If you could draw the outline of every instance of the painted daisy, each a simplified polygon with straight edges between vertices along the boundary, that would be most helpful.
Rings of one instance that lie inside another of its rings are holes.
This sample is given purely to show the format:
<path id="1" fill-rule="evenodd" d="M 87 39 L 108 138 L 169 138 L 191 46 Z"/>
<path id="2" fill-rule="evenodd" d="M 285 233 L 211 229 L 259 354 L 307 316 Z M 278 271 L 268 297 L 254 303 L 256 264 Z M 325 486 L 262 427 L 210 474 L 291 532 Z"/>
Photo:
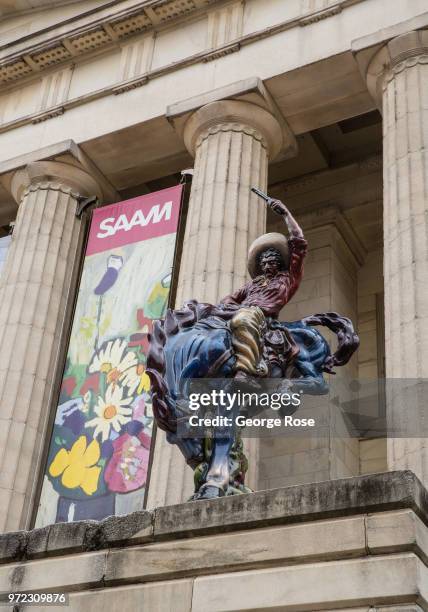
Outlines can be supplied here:
<path id="1" fill-rule="evenodd" d="M 84 427 L 95 427 L 93 437 L 95 438 L 100 434 L 102 442 L 106 441 L 109 437 L 111 429 L 119 433 L 122 426 L 131 420 L 132 410 L 130 406 L 134 398 L 130 397 L 123 398 L 123 388 L 113 384 L 106 389 L 105 400 L 99 395 L 97 403 L 94 409 L 97 416 L 86 423 Z"/>
<path id="2" fill-rule="evenodd" d="M 103 345 L 99 351 L 94 355 L 88 369 L 89 373 L 104 372 L 107 378 L 107 383 L 115 385 L 123 376 L 126 371 L 130 368 L 137 365 L 138 361 L 136 355 L 133 351 L 127 351 L 127 344 L 126 340 L 119 338 L 109 341 Z"/>

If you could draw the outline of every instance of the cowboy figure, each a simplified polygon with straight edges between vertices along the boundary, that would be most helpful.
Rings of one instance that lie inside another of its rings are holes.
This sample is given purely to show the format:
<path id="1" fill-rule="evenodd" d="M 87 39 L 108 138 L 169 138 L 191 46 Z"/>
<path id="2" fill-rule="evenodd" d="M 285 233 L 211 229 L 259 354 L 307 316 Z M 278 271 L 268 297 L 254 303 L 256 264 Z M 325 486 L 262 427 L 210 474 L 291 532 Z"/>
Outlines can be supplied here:
<path id="1" fill-rule="evenodd" d="M 288 241 L 281 233 L 270 233 L 262 235 L 254 241 L 249 250 L 248 267 L 252 279 L 239 289 L 222 300 L 220 304 L 226 311 L 240 309 L 231 322 L 232 333 L 236 336 L 241 326 L 253 323 L 258 329 L 260 354 L 253 356 L 258 363 L 255 371 L 254 364 L 240 358 L 241 344 L 238 340 L 234 345 L 237 361 L 236 368 L 238 377 L 244 378 L 249 375 L 262 374 L 272 377 L 284 377 L 288 366 L 293 362 L 299 350 L 289 331 L 278 323 L 278 317 L 283 307 L 288 303 L 299 287 L 303 274 L 303 264 L 307 249 L 307 242 L 300 227 L 285 205 L 281 201 L 271 199 L 268 206 L 284 219 L 289 233 Z M 243 350 L 248 353 L 248 345 Z"/>

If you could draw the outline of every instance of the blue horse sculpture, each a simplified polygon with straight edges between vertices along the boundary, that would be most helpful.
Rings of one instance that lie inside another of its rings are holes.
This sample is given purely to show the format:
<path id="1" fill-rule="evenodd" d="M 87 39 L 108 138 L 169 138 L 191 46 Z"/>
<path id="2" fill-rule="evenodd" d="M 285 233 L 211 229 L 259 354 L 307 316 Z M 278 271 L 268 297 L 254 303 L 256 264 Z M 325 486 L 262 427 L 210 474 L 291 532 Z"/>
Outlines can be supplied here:
<path id="1" fill-rule="evenodd" d="M 158 426 L 165 431 L 169 442 L 177 445 L 188 463 L 195 471 L 195 499 L 240 493 L 249 491 L 244 482 L 247 463 L 239 433 L 236 427 L 218 427 L 215 436 L 192 436 L 189 421 L 188 398 L 192 381 L 200 379 L 233 379 L 236 359 L 228 316 L 222 305 L 216 306 L 190 301 L 180 310 L 168 310 L 165 321 L 156 321 L 151 339 L 147 365 L 152 387 L 153 412 Z M 296 322 L 269 321 L 270 329 L 286 330 L 291 336 L 298 349 L 284 380 L 288 387 L 298 381 L 298 388 L 306 393 L 319 395 L 327 393 L 328 387 L 324 377 L 325 372 L 334 373 L 333 368 L 345 364 L 359 345 L 359 341 L 350 320 L 333 312 L 311 315 Z M 326 340 L 314 326 L 325 326 L 337 335 L 338 343 L 336 351 L 332 354 Z M 207 476 L 213 481 L 213 474 L 218 476 L 219 481 L 228 483 L 226 487 L 207 486 Z"/>

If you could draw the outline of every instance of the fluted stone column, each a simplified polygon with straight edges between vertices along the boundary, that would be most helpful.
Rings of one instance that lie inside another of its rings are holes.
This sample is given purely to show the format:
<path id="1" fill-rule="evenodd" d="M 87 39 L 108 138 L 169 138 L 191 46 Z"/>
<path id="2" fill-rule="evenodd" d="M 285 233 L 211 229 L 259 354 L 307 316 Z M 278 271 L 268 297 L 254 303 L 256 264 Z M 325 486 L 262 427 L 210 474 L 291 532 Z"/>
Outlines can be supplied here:
<path id="1" fill-rule="evenodd" d="M 266 208 L 264 203 L 249 190 L 253 186 L 266 191 L 268 162 L 282 150 L 296 145 L 294 139 L 274 115 L 257 105 L 245 101 L 223 100 L 208 104 L 191 114 L 184 127 L 183 137 L 188 150 L 195 158 L 194 170 L 180 270 L 176 302 L 177 307 L 189 299 L 216 303 L 248 280 L 247 263 L 248 247 L 255 238 L 266 231 Z M 167 444 L 163 432 L 158 432 L 148 499 L 148 507 L 176 503 L 189 497 L 193 489 L 192 472 L 177 449 Z M 247 438 L 244 442 L 250 461 L 250 468 L 247 478 L 249 486 L 257 487 L 258 440 Z"/>
<path id="2" fill-rule="evenodd" d="M 428 373 L 428 30 L 408 32 L 392 40 L 378 51 L 368 66 L 367 79 L 369 88 L 382 110 L 383 118 L 384 218 L 384 272 L 385 294 L 386 377 L 397 379 L 428 379 Z M 428 486 L 428 438 L 390 438 L 388 442 L 388 463 L 390 469 L 411 469 Z M 423 431 L 421 422 L 418 429 L 418 419 L 424 419 L 427 397 L 418 397 L 416 386 L 415 398 L 420 402 L 420 411 L 415 422 L 416 400 L 409 405 L 396 390 L 387 394 L 390 423 L 403 423 L 402 415 L 414 431 Z"/>
<path id="3" fill-rule="evenodd" d="M 0 282 L 0 531 L 10 531 L 27 527 L 31 512 L 38 472 L 41 467 L 41 455 L 45 438 L 46 425 L 57 362 L 66 305 L 69 299 L 70 280 L 77 253 L 80 223 L 75 215 L 78 196 L 101 195 L 97 184 L 86 172 L 72 165 L 56 162 L 35 162 L 16 172 L 12 180 L 11 189 L 19 207 L 11 245 Z"/>

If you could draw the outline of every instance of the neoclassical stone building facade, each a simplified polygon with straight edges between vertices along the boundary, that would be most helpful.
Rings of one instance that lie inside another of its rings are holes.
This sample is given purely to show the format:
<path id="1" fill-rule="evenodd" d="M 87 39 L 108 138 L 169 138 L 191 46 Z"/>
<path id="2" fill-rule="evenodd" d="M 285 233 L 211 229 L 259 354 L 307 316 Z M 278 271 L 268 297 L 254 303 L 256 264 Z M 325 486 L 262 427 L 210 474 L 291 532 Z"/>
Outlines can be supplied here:
<path id="1" fill-rule="evenodd" d="M 178 183 L 182 169 L 193 168 L 185 228 L 179 247 L 176 305 L 188 298 L 214 302 L 245 282 L 248 245 L 263 232 L 280 228 L 248 188 L 255 186 L 285 200 L 303 227 L 310 247 L 300 292 L 284 311 L 284 319 L 293 320 L 316 311 L 336 310 L 356 321 L 361 339 L 360 351 L 341 375 L 363 381 L 381 378 L 428 379 L 428 243 L 427 239 L 428 123 L 428 17 L 426 0 L 80 0 L 0 0 L 0 237 L 13 232 L 0 278 L 0 453 L 0 591 L 69 591 L 71 609 L 116 610 L 365 610 L 414 611 L 428 609 L 428 444 L 426 438 L 359 439 L 345 435 L 344 422 L 329 422 L 329 433 L 319 439 L 246 439 L 253 495 L 185 505 L 192 486 L 192 474 L 177 450 L 158 432 L 145 510 L 128 517 L 108 519 L 101 524 L 77 523 L 34 529 L 51 421 L 85 240 L 85 218 L 75 214 L 82 199 L 96 195 L 101 203 L 112 203 Z M 378 394 L 388 419 L 404 409 L 397 398 Z"/>

